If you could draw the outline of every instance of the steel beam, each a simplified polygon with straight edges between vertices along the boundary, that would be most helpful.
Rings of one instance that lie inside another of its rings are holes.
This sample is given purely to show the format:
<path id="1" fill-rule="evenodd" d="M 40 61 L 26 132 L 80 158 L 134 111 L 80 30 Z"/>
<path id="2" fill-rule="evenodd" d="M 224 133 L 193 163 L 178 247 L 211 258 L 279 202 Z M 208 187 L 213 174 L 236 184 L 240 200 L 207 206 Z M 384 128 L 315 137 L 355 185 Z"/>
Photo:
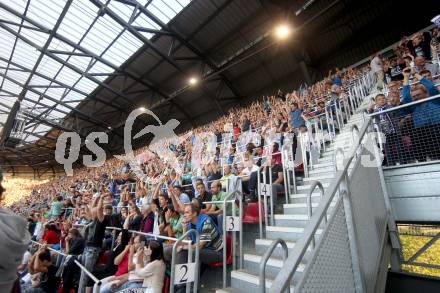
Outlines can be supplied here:
<path id="1" fill-rule="evenodd" d="M 156 92 L 162 96 L 167 97 L 166 94 L 158 90 L 155 86 L 144 81 L 127 71 L 122 71 L 121 69 L 110 62 L 68 39 L 56 33 L 53 35 L 58 39 L 62 41 L 76 49 L 85 53 L 115 70 L 123 73 L 139 83 L 142 84 Z M 88 78 L 119 97 L 120 97 L 136 108 L 137 106 L 126 96 L 122 93 L 110 87 L 110 86 L 91 75 L 82 71 L 76 67 L 66 62 L 61 58 L 50 52 L 45 52 L 48 56 L 72 70 Z M 6 5 L 0 2 L 0 8 L 2 8 L 18 17 L 19 17 L 39 28 L 46 33 L 50 33 L 51 30 L 23 15 Z M 0 26 L 21 39 L 38 50 L 42 49 L 39 46 L 10 29 L 6 26 L 0 24 Z M 129 113 L 125 109 L 107 102 L 99 99 L 100 102 L 116 108 L 121 111 L 128 114 Z M 176 104 L 176 106 L 191 122 L 191 117 L 180 105 Z"/>

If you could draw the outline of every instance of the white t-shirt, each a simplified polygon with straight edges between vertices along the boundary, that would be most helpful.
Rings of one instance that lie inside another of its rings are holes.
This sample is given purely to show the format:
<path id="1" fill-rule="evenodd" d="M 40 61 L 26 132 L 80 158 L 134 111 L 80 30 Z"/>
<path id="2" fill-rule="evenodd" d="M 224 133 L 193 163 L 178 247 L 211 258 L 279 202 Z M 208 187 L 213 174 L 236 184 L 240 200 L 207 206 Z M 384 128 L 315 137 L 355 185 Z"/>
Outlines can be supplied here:
<path id="1" fill-rule="evenodd" d="M 30 259 L 31 255 L 32 254 L 28 251 L 26 251 L 23 256 L 21 264 L 23 265 L 27 265 Z M 24 270 L 20 271 L 17 272 L 20 273 L 20 274 L 24 272 L 25 270 L 26 272 L 26 267 Z"/>
<path id="2" fill-rule="evenodd" d="M 382 67 L 382 63 L 381 59 L 377 56 L 375 56 L 370 63 L 371 71 L 373 73 L 375 73 L 383 70 Z"/>
<path id="3" fill-rule="evenodd" d="M 242 175 L 247 176 L 251 174 L 253 172 L 259 171 L 258 170 L 258 166 L 254 164 L 253 164 L 251 169 L 247 168 L 249 167 L 243 169 L 242 174 Z"/>

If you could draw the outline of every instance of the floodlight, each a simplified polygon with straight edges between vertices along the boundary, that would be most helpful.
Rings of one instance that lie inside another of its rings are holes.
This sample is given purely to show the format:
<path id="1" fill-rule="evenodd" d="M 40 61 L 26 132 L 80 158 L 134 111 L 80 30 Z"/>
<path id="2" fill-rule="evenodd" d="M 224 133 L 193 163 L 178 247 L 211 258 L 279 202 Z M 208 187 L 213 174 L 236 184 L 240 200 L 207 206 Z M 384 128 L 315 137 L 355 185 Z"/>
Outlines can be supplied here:
<path id="1" fill-rule="evenodd" d="M 287 38 L 290 34 L 290 28 L 289 26 L 285 24 L 281 24 L 276 27 L 274 33 L 275 31 L 275 35 L 278 39 L 283 40 Z"/>
<path id="2" fill-rule="evenodd" d="M 198 79 L 195 77 L 191 77 L 188 81 L 190 85 L 194 85 L 198 83 Z"/>

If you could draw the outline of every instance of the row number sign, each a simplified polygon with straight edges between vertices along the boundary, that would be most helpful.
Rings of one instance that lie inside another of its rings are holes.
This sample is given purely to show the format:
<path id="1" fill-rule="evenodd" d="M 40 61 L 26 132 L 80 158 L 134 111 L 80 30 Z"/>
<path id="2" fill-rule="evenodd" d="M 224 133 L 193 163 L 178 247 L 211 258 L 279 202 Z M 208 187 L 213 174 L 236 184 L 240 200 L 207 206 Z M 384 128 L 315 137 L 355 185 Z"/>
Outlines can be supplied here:
<path id="1" fill-rule="evenodd" d="M 269 184 L 260 184 L 260 191 L 261 195 L 266 196 L 264 197 L 268 196 L 271 196 L 271 185 Z"/>
<path id="2" fill-rule="evenodd" d="M 227 216 L 226 219 L 226 230 L 229 231 L 239 231 L 240 229 L 240 219 L 239 217 L 231 216 Z"/>
<path id="3" fill-rule="evenodd" d="M 175 273 L 174 284 L 177 285 L 187 283 L 194 282 L 195 278 L 195 263 L 188 263 L 184 264 L 179 264 L 175 266 Z"/>

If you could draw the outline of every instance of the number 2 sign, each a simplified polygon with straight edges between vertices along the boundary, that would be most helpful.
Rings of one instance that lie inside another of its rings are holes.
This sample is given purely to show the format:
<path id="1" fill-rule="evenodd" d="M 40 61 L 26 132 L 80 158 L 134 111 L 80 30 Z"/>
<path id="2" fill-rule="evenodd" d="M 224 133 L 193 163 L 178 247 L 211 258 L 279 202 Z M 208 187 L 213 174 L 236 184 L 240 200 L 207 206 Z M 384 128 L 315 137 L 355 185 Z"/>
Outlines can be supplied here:
<path id="1" fill-rule="evenodd" d="M 175 285 L 187 283 L 192 282 L 194 282 L 195 276 L 195 263 L 186 263 L 184 264 L 179 264 L 175 266 L 175 272 L 174 283 Z"/>

